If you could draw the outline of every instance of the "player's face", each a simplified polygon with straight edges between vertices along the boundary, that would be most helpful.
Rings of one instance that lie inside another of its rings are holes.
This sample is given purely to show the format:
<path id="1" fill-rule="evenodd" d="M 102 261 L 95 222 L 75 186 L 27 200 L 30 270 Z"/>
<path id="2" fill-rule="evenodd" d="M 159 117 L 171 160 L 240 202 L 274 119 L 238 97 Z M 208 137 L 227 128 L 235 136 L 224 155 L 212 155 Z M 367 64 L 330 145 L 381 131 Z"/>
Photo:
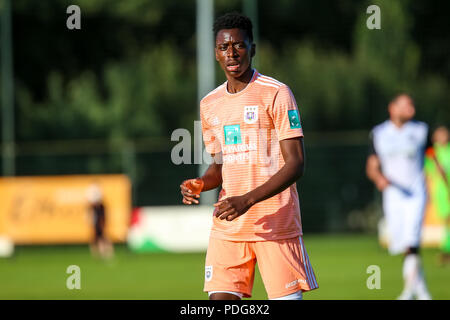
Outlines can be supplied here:
<path id="1" fill-rule="evenodd" d="M 411 120 L 414 117 L 415 113 L 415 107 L 411 98 L 406 96 L 403 96 L 398 99 L 397 103 L 399 108 L 400 117 L 405 121 Z"/>
<path id="2" fill-rule="evenodd" d="M 221 67 L 224 71 L 227 78 L 240 78 L 251 66 L 251 60 L 255 52 L 254 44 L 251 43 L 245 31 L 240 29 L 235 28 L 233 29 L 224 29 L 219 31 L 216 37 L 215 56 Z"/>
<path id="3" fill-rule="evenodd" d="M 397 118 L 398 119 L 403 122 L 409 121 L 410 120 L 414 117 L 415 113 L 415 107 L 413 101 L 410 97 L 405 95 L 406 96 L 401 96 L 397 98 L 397 100 L 393 103 L 390 111 L 391 113 L 391 117 Z"/>
<path id="4" fill-rule="evenodd" d="M 433 137 L 433 141 L 441 145 L 446 145 L 449 141 L 449 134 L 448 130 L 444 127 L 440 127 L 434 132 Z"/>

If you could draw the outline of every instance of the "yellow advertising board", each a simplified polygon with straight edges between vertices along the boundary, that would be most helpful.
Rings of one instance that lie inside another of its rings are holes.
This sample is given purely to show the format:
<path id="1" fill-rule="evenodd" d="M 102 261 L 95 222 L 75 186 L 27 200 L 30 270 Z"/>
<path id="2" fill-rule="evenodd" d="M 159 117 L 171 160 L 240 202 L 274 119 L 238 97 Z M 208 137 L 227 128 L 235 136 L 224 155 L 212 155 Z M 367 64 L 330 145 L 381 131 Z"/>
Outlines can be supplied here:
<path id="1" fill-rule="evenodd" d="M 0 234 L 8 237 L 16 244 L 86 243 L 91 241 L 94 234 L 93 216 L 89 209 L 88 190 L 95 184 L 101 191 L 105 208 L 105 235 L 110 241 L 121 242 L 126 240 L 131 210 L 131 183 L 126 175 L 70 175 L 65 176 L 11 177 L 0 178 Z"/>

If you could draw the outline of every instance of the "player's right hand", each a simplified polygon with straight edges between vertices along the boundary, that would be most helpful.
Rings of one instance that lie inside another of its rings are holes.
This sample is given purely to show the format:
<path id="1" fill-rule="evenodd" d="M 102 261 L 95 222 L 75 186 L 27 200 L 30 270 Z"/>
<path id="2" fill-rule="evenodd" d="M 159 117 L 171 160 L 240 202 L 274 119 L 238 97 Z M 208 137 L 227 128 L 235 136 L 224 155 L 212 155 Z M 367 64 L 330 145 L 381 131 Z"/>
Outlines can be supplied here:
<path id="1" fill-rule="evenodd" d="M 387 188 L 390 184 L 390 181 L 383 176 L 381 177 L 379 177 L 375 182 L 375 184 L 377 188 L 380 192 Z"/>
<path id="2" fill-rule="evenodd" d="M 193 203 L 197 204 L 200 202 L 196 199 L 200 198 L 199 194 L 194 193 L 194 190 L 192 190 L 193 183 L 196 183 L 196 179 L 188 179 L 190 180 L 186 180 L 180 185 L 181 193 L 183 197 L 182 202 L 189 205 Z"/>

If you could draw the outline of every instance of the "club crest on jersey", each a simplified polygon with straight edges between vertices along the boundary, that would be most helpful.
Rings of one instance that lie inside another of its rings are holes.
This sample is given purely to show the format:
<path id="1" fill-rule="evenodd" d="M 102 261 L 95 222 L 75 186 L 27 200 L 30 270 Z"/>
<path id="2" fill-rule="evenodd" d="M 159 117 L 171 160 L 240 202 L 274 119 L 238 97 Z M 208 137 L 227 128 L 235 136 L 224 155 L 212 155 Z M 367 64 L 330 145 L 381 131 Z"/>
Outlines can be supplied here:
<path id="1" fill-rule="evenodd" d="M 225 145 L 235 144 L 239 144 L 242 143 L 241 136 L 240 126 L 241 125 L 238 124 L 234 125 L 228 125 L 224 126 L 224 131 Z"/>
<path id="2" fill-rule="evenodd" d="M 245 106 L 244 109 L 244 122 L 248 124 L 252 124 L 258 121 L 258 106 Z"/>

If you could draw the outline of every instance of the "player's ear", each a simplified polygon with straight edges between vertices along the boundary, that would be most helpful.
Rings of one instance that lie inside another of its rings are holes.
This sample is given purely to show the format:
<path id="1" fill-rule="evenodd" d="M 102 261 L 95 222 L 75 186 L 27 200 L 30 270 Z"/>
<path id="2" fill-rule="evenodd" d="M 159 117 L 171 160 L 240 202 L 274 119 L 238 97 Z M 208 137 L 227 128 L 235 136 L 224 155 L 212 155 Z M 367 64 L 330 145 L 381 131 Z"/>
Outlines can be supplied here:
<path id="1" fill-rule="evenodd" d="M 388 105 L 388 112 L 391 113 L 395 110 L 394 109 L 395 106 L 393 102 L 390 102 Z"/>

